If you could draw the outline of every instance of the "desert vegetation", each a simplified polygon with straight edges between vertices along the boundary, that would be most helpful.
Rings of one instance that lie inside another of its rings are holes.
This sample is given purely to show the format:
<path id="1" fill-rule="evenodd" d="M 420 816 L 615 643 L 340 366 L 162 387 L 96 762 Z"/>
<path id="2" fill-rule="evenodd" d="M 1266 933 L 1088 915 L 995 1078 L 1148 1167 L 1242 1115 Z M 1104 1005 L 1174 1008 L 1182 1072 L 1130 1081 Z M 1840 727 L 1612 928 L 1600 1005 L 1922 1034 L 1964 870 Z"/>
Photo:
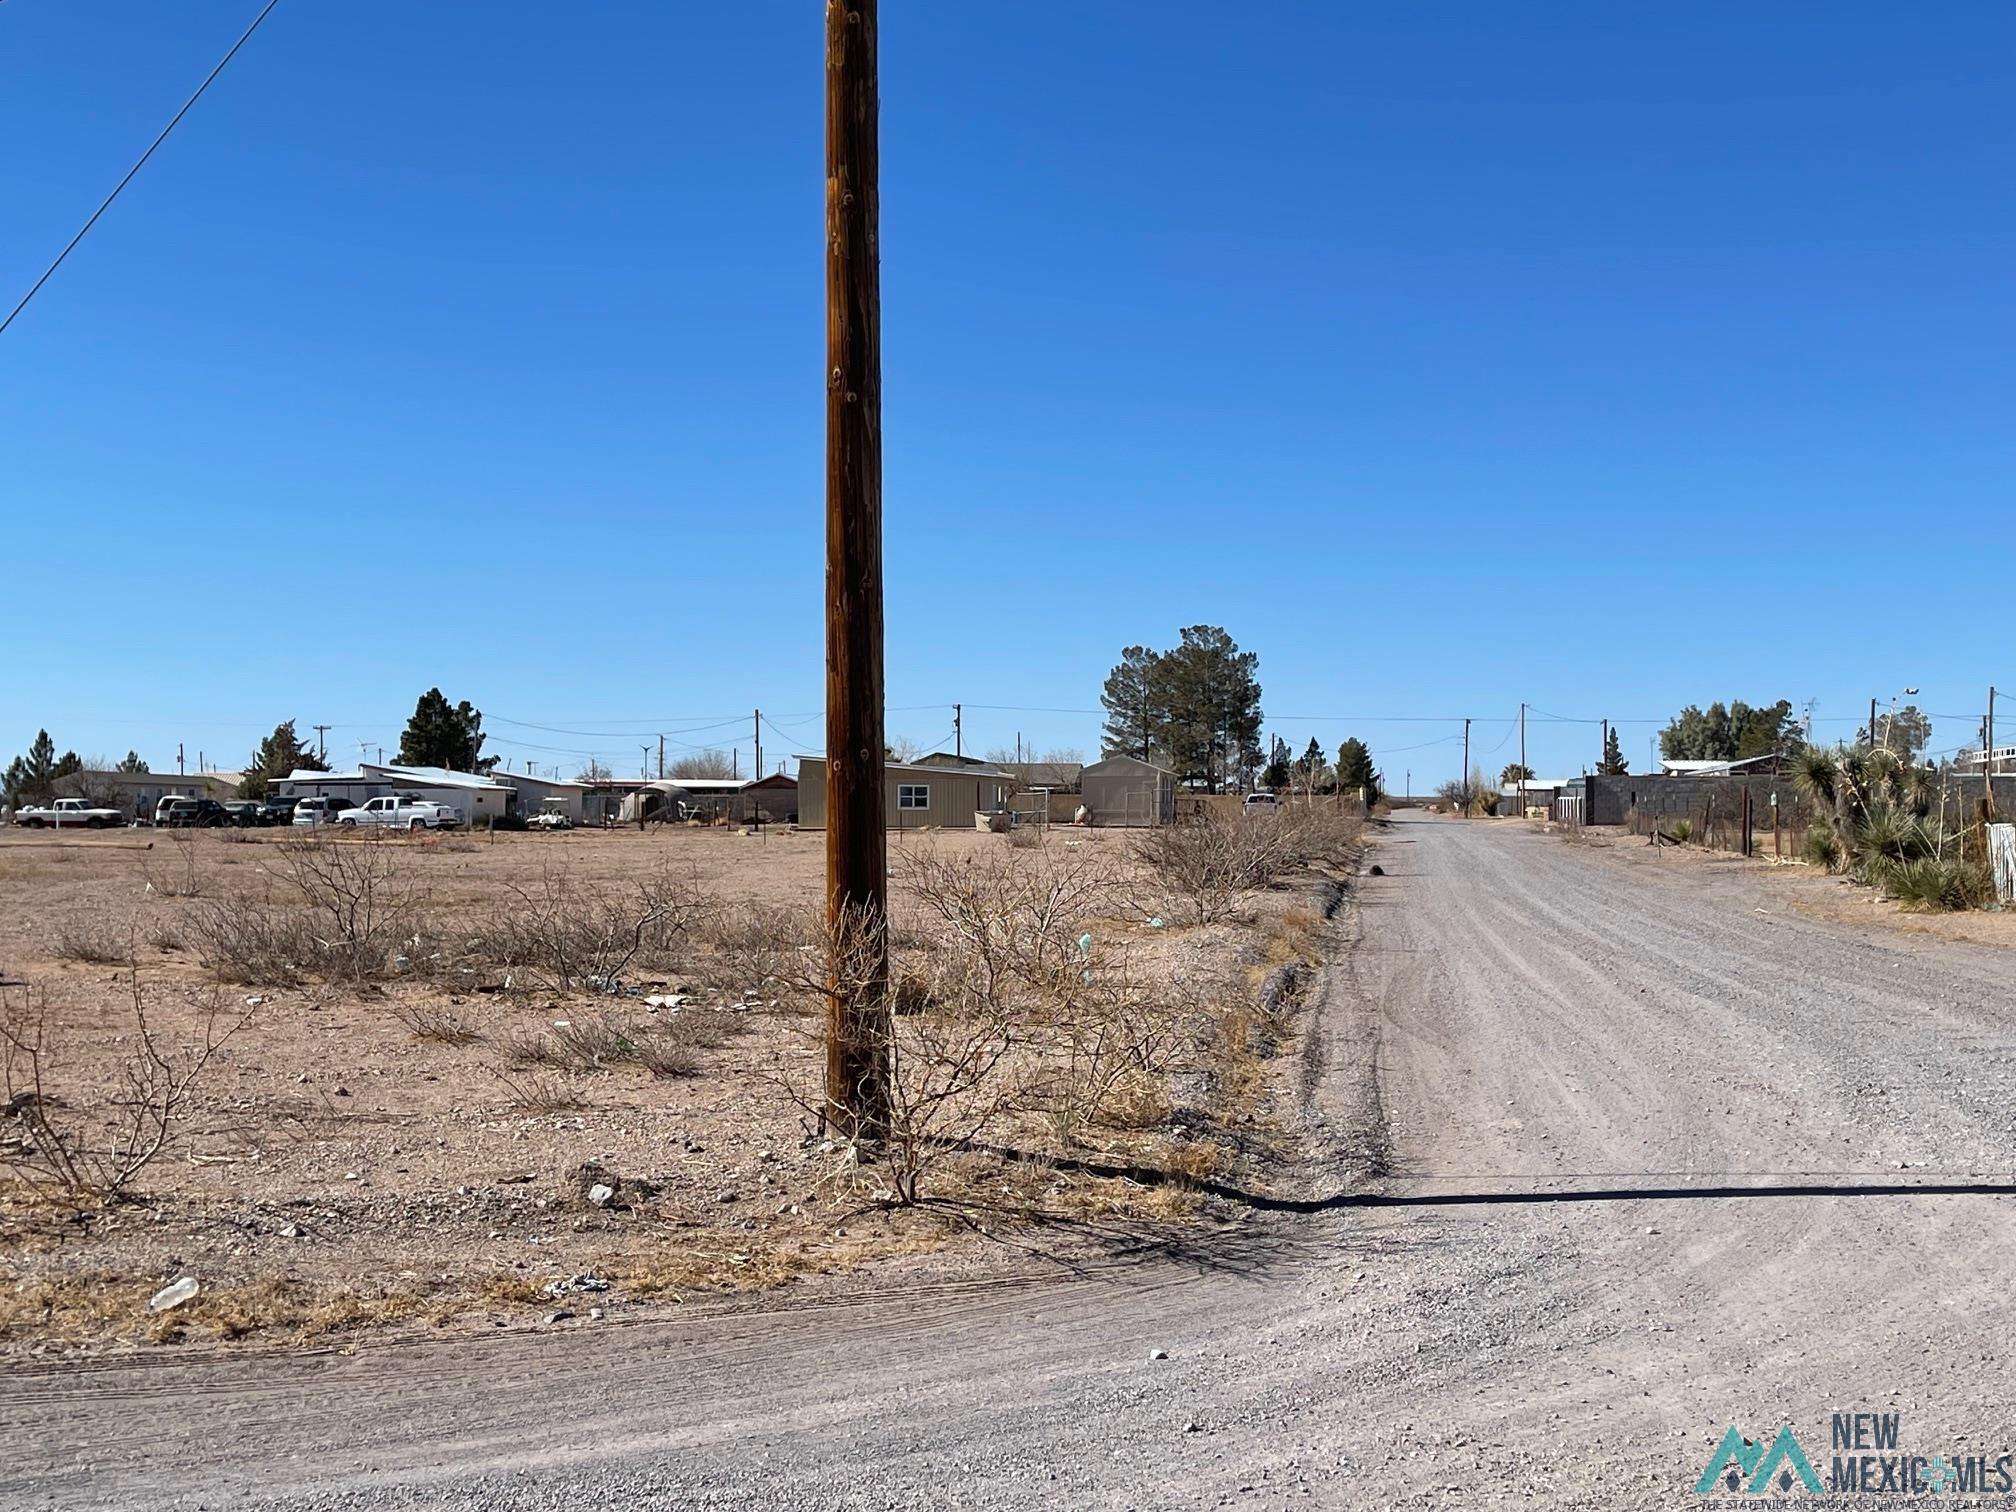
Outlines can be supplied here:
<path id="1" fill-rule="evenodd" d="M 548 1270 L 636 1278 L 636 1295 L 682 1296 L 955 1241 L 975 1223 L 1168 1220 L 1197 1205 L 1196 1181 L 1263 1145 L 1294 996 L 1260 990 L 1287 960 L 1314 962 L 1321 930 L 1307 924 L 1315 873 L 1348 865 L 1359 821 L 1300 807 L 1143 833 L 917 834 L 892 843 L 888 1139 L 857 1148 L 822 1129 L 823 1024 L 834 982 L 847 980 L 856 943 L 820 919 L 820 837 L 706 831 L 549 837 L 267 836 L 0 846 L 3 1107 L 0 1111 L 0 1295 L 46 1298 L 48 1278 L 70 1268 L 117 1292 L 82 1330 L 131 1338 L 238 1337 L 272 1327 L 482 1317 Z M 200 1279 L 202 1298 L 154 1318 L 143 1305 L 175 1272 Z M 0 1307 L 0 1349 L 45 1327 L 47 1316 Z"/>
<path id="2" fill-rule="evenodd" d="M 1978 817 L 1948 811 L 1937 770 L 1913 762 L 1893 748 L 1860 746 L 1845 750 L 1805 749 L 1796 756 L 1795 781 L 1817 812 L 1804 841 L 1807 861 L 1850 876 L 1909 906 L 1932 911 L 1981 907 L 1995 897 Z"/>

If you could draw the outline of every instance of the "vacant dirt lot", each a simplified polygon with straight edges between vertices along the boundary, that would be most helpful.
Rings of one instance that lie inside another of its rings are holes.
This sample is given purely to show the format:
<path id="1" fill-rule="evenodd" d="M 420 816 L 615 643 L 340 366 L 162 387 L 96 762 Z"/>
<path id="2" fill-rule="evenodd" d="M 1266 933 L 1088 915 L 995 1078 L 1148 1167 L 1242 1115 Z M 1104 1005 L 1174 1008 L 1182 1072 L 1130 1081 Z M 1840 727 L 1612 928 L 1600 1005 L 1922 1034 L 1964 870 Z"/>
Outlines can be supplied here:
<path id="1" fill-rule="evenodd" d="M 816 1116 L 821 835 L 677 830 L 299 841 L 282 831 L 0 837 L 0 976 L 11 1040 L 0 1130 L 0 1351 L 41 1353 L 119 1344 L 321 1340 L 362 1328 L 576 1327 L 896 1254 L 972 1247 L 1040 1218 L 1095 1244 L 1138 1223 L 1184 1217 L 1198 1202 L 1185 1183 L 1265 1153 L 1286 998 L 1259 1005 L 1267 974 L 1313 960 L 1319 923 L 1304 859 L 1218 917 L 1138 860 L 1123 833 L 1053 831 L 1040 846 L 969 832 L 891 837 L 904 1105 L 915 1137 L 893 1158 L 865 1166 L 821 1136 Z M 148 1298 L 182 1276 L 198 1280 L 196 1300 L 150 1314 Z M 156 1136 L 162 1147 L 109 1203 L 102 1192 Z M 1084 1171 L 1084 1164 L 1172 1173 L 1175 1183 Z"/>

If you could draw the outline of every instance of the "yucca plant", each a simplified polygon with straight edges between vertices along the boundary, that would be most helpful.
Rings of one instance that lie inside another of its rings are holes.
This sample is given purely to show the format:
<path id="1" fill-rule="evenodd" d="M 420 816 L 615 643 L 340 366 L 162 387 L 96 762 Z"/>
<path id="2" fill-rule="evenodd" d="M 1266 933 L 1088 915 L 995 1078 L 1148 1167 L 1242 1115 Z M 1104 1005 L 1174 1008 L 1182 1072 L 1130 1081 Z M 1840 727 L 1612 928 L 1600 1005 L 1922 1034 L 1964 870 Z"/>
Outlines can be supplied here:
<path id="1" fill-rule="evenodd" d="M 1984 869 L 1975 864 L 1921 857 L 1895 867 L 1890 878 L 1890 893 L 1909 907 L 1930 910 L 1957 910 L 1978 906 L 1984 901 L 1991 886 Z"/>
<path id="2" fill-rule="evenodd" d="M 1670 837 L 1677 843 L 1684 845 L 1690 841 L 1694 833 L 1694 828 L 1691 819 L 1681 818 L 1674 823 L 1669 832 Z"/>
<path id="3" fill-rule="evenodd" d="M 1817 815 L 1806 831 L 1804 843 L 1804 855 L 1808 862 L 1832 872 L 1841 869 L 1845 858 L 1844 848 L 1827 820 Z"/>

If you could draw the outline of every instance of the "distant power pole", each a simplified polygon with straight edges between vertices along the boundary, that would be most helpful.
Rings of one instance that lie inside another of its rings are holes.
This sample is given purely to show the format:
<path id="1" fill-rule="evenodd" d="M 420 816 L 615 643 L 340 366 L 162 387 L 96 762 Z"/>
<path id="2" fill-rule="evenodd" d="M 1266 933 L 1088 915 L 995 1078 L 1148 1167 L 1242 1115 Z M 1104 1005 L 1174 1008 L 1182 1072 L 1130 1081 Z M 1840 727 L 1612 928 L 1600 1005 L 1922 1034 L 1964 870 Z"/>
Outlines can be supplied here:
<path id="1" fill-rule="evenodd" d="M 963 755 L 962 705 L 954 703 L 954 727 L 955 757 Z"/>
<path id="2" fill-rule="evenodd" d="M 887 996 L 888 969 L 886 813 L 884 791 L 884 630 L 879 257 L 878 0 L 828 0 L 826 15 L 826 288 L 827 308 L 826 841 L 828 932 L 834 947 L 828 990 L 824 1123 L 836 1134 L 878 1144 L 889 1129 L 891 1016 Z"/>
<path id="3" fill-rule="evenodd" d="M 1609 725 L 1606 717 L 1602 722 L 1602 736 L 1599 751 L 1599 769 L 1603 759 L 1607 759 L 1607 751 L 1609 740 Z"/>
<path id="4" fill-rule="evenodd" d="M 1990 778 L 1997 773 L 1998 765 L 1994 756 L 1994 715 L 1996 695 L 1996 690 L 1992 685 L 1989 689 L 1984 741 L 1984 754 L 1987 764 L 1987 774 Z M 1993 791 L 1991 782 L 1988 789 L 1992 805 Z"/>
<path id="5" fill-rule="evenodd" d="M 752 770 L 752 780 L 760 781 L 765 776 L 762 755 L 760 707 L 754 711 L 754 758 Z"/>
<path id="6" fill-rule="evenodd" d="M 1463 817 L 1469 817 L 1469 809 L 1474 798 L 1470 788 L 1470 733 L 1471 719 L 1466 717 L 1464 721 L 1464 750 L 1461 789 L 1464 796 Z"/>
<path id="7" fill-rule="evenodd" d="M 1522 701 L 1519 712 L 1519 735 L 1520 748 L 1519 764 L 1523 770 L 1526 766 L 1526 704 Z M 1522 787 L 1522 796 L 1524 791 Z"/>
<path id="8" fill-rule="evenodd" d="M 183 742 L 178 742 L 177 758 L 178 768 L 178 776 L 186 776 L 186 766 Z"/>
<path id="9" fill-rule="evenodd" d="M 318 760 L 326 764 L 327 751 L 326 742 L 326 734 L 333 727 L 326 724 L 318 724 L 311 727 L 316 731 L 318 738 Z"/>
<path id="10" fill-rule="evenodd" d="M 661 733 L 658 738 L 657 769 L 657 776 L 659 780 L 663 780 L 665 776 L 665 736 Z"/>

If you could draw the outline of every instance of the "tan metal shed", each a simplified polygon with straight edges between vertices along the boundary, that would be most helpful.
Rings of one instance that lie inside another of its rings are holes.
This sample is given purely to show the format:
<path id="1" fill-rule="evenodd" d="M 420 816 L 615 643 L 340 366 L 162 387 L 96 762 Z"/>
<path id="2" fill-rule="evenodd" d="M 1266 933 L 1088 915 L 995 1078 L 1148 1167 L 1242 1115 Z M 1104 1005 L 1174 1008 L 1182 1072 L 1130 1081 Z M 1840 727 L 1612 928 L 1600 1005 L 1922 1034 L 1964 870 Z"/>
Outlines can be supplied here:
<path id="1" fill-rule="evenodd" d="M 1151 827 L 1173 823 L 1177 782 L 1173 772 L 1129 755 L 1115 755 L 1083 767 L 1080 776 L 1082 798 L 1092 825 L 1108 827 Z"/>

